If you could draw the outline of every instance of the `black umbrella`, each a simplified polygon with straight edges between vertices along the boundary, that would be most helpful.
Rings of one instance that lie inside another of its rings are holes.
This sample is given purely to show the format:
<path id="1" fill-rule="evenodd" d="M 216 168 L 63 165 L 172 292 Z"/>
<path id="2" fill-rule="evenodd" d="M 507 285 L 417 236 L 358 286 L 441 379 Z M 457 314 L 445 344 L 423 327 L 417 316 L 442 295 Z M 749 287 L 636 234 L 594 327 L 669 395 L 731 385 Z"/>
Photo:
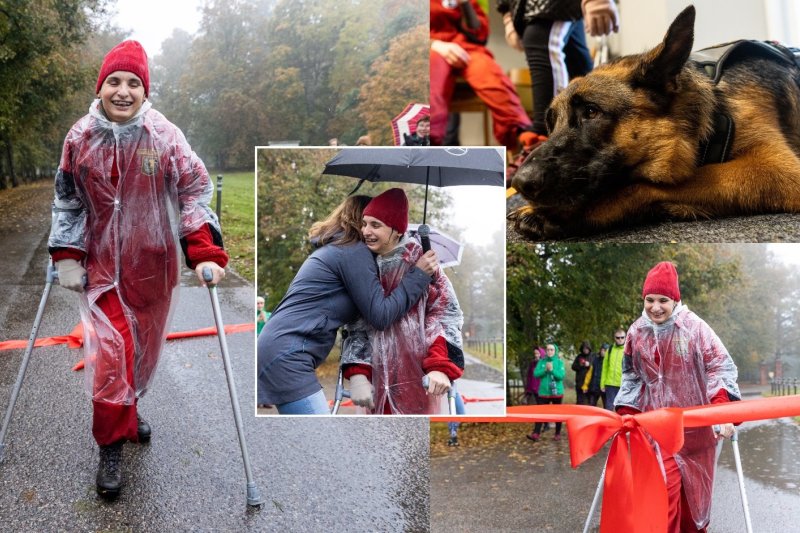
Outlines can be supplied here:
<path id="1" fill-rule="evenodd" d="M 367 148 L 344 148 L 326 164 L 323 174 L 328 174 L 354 177 L 361 180 L 353 193 L 364 181 L 379 182 L 377 181 L 422 184 L 426 185 L 425 203 L 423 214 L 423 224 L 425 223 L 427 206 L 427 189 L 430 185 L 440 187 L 463 185 L 477 185 L 504 186 L 504 160 L 498 150 L 490 147 L 472 148 L 450 147 L 427 147 Z"/>

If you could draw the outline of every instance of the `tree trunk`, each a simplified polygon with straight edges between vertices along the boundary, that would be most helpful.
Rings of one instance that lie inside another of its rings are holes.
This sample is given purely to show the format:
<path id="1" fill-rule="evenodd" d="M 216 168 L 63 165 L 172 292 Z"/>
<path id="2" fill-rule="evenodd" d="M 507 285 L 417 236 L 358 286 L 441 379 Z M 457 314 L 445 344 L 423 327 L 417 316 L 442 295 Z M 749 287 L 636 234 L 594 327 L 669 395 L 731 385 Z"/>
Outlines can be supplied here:
<path id="1" fill-rule="evenodd" d="M 17 187 L 18 183 L 16 175 L 14 168 L 13 159 L 13 153 L 12 144 L 10 138 L 4 138 L 4 143 L 6 148 L 6 152 L 7 166 L 11 183 L 11 187 Z"/>

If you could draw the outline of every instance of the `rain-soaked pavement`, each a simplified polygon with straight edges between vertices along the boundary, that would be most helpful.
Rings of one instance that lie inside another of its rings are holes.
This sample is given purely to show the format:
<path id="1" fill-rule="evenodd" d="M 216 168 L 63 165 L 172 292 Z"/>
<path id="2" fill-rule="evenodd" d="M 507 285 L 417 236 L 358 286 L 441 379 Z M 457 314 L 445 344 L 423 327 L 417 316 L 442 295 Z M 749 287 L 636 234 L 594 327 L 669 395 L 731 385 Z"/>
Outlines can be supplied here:
<path id="1" fill-rule="evenodd" d="M 550 429 L 539 443 L 532 443 L 523 436 L 531 430 L 529 424 L 517 424 L 519 432 L 510 439 L 501 439 L 491 446 L 465 446 L 446 449 L 431 458 L 431 531 L 436 532 L 456 531 L 467 532 L 510 532 L 514 531 L 559 532 L 581 531 L 592 500 L 607 452 L 608 446 L 577 469 L 570 467 L 568 441 L 553 442 Z M 739 444 L 745 478 L 745 485 L 754 531 L 800 531 L 800 449 L 800 426 L 789 418 L 771 421 L 747 422 L 741 427 Z M 716 477 L 709 533 L 745 531 L 743 513 L 731 444 L 726 441 L 723 446 Z M 459 438 L 464 444 L 470 440 L 469 431 L 481 431 L 477 424 L 461 426 Z M 594 518 L 592 531 L 598 531 L 599 509 Z"/>
<path id="2" fill-rule="evenodd" d="M 98 455 L 91 433 L 90 401 L 83 391 L 83 373 L 70 371 L 82 353 L 62 346 L 35 348 L 6 441 L 8 445 L 0 471 L 0 531 L 425 531 L 429 523 L 428 421 L 424 418 L 366 419 L 254 418 L 254 336 L 248 332 L 227 335 L 254 475 L 267 504 L 259 513 L 245 508 L 245 478 L 216 336 L 168 342 L 150 392 L 139 403 L 141 412 L 153 426 L 153 441 L 147 445 L 125 444 L 124 473 L 126 485 L 118 502 L 108 503 L 96 497 L 94 484 Z M 0 192 L 0 206 L 8 216 L 0 217 L 3 252 L 0 256 L 0 270 L 6 277 L 0 288 L 0 340 L 27 339 L 42 292 L 51 191 L 47 184 Z M 184 273 L 180 300 L 170 330 L 182 331 L 214 326 L 207 290 L 198 286 L 191 273 Z M 231 274 L 218 289 L 225 324 L 252 322 L 254 303 L 253 288 Z M 38 336 L 66 335 L 76 325 L 78 318 L 75 294 L 54 286 Z M 22 356 L 22 350 L 0 351 L 0 412 L 4 413 Z"/>

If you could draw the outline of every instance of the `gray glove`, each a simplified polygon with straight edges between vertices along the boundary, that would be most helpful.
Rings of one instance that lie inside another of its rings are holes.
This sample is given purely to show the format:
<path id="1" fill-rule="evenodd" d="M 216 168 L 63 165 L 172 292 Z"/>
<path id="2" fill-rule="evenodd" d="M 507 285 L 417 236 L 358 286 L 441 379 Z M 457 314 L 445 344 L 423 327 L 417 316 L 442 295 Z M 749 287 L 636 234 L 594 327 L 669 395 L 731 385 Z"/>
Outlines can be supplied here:
<path id="1" fill-rule="evenodd" d="M 73 259 L 63 259 L 56 263 L 58 272 L 59 284 L 63 287 L 80 293 L 84 293 L 84 278 L 86 275 L 86 270 L 81 266 L 79 262 Z"/>
<path id="2" fill-rule="evenodd" d="M 372 409 L 374 408 L 373 393 L 373 386 L 365 375 L 357 374 L 349 378 L 350 386 L 350 393 L 352 402 L 355 405 Z"/>

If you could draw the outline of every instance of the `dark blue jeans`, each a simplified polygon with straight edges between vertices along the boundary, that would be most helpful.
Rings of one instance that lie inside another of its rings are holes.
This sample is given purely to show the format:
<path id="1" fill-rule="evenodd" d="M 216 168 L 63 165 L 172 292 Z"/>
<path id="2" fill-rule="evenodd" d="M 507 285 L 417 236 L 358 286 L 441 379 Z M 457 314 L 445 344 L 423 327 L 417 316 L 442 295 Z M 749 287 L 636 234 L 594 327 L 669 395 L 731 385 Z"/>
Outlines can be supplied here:
<path id="1" fill-rule="evenodd" d="M 605 399 L 605 407 L 607 410 L 614 411 L 614 402 L 620 388 L 613 386 L 606 386 Z"/>

